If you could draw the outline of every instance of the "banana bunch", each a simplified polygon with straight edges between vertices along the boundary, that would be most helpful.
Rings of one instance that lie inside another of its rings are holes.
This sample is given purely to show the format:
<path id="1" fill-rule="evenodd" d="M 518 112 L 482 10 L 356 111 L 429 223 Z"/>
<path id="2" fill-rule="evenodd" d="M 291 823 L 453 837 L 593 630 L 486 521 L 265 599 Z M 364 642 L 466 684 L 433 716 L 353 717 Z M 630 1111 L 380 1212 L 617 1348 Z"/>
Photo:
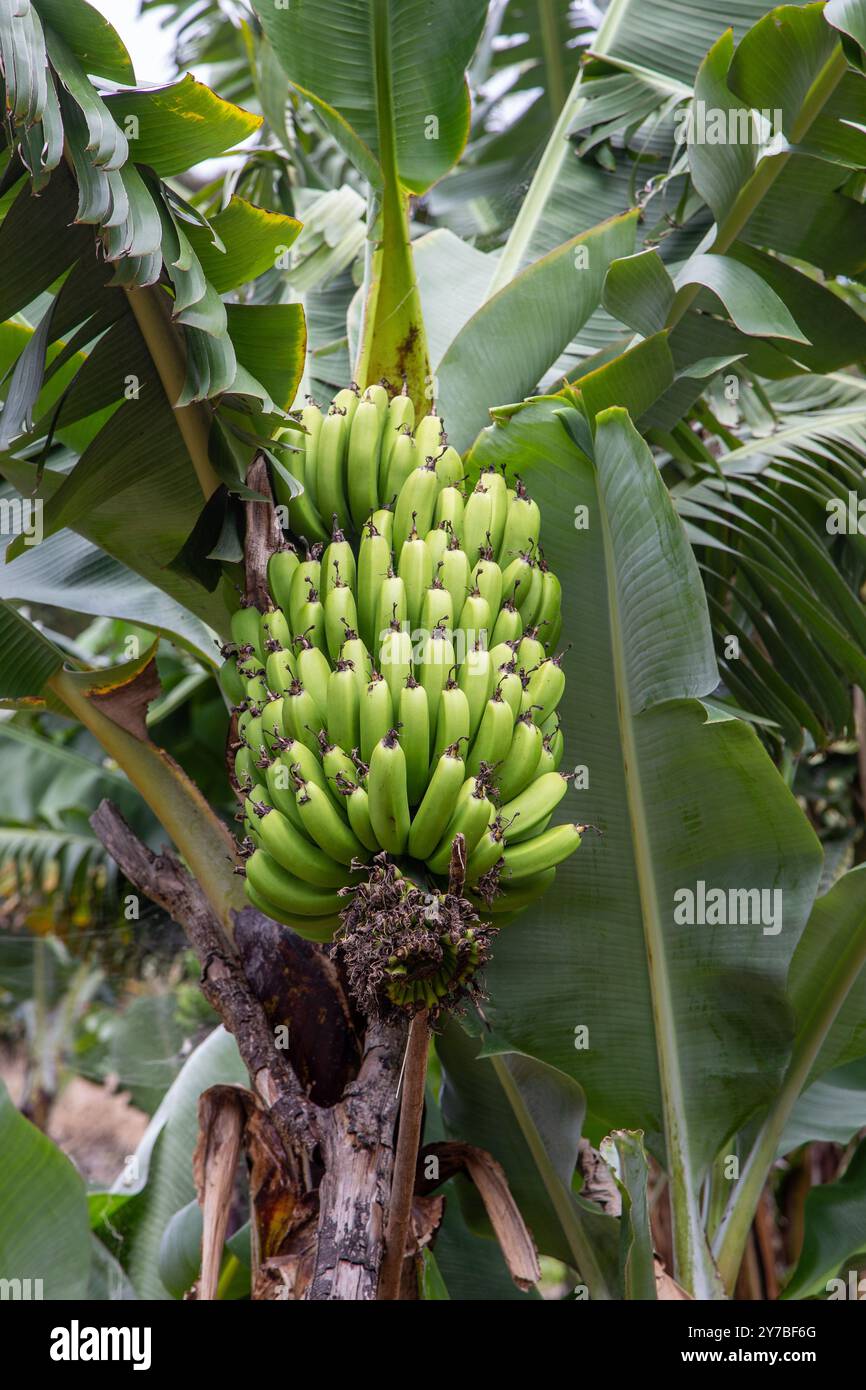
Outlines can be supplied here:
<path id="1" fill-rule="evenodd" d="M 555 648 L 562 627 L 560 583 L 546 565 L 539 543 L 540 510 L 518 478 L 512 488 L 498 470 L 483 471 L 472 486 L 435 413 L 415 422 L 412 401 L 375 387 L 340 390 L 326 414 L 310 403 L 297 416 L 302 446 L 290 465 L 305 489 L 296 497 L 275 477 L 277 500 L 288 508 L 291 533 L 300 541 L 273 554 L 268 566 L 269 611 L 244 605 L 234 615 L 225 688 L 235 691 L 237 740 L 233 758 L 247 894 L 256 907 L 314 940 L 329 940 L 340 923 L 346 892 L 364 881 L 373 858 L 384 851 L 398 876 L 447 878 L 455 836 L 465 837 L 465 900 L 494 918 L 523 908 L 547 889 L 558 865 L 579 846 L 583 825 L 550 823 L 569 786 L 559 769 L 564 750 L 557 712 L 566 681 Z"/>

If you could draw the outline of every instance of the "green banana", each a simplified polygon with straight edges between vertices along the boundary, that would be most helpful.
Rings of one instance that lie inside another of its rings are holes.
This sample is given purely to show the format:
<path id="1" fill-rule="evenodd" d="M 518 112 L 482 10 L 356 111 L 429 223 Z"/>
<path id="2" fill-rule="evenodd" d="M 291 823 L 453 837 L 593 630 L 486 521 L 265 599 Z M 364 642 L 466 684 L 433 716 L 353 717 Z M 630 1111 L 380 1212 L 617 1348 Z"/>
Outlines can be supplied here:
<path id="1" fill-rule="evenodd" d="M 528 833 L 535 833 L 541 822 L 548 818 L 560 803 L 568 788 L 570 777 L 555 771 L 538 777 L 518 795 L 502 804 L 501 813 L 504 819 L 515 822 L 515 828 L 522 840 Z M 515 835 L 509 834 L 509 843 L 513 842 Z"/>
<path id="2" fill-rule="evenodd" d="M 328 733 L 340 747 L 351 749 L 360 745 L 360 693 L 359 684 L 355 677 L 354 663 L 350 660 L 339 658 L 329 676 L 326 711 L 326 720 Z"/>
<path id="3" fill-rule="evenodd" d="M 445 553 L 452 539 L 454 533 L 449 522 L 443 522 L 428 531 L 424 538 L 424 542 L 430 557 L 431 570 L 433 574 L 440 575 Z"/>
<path id="4" fill-rule="evenodd" d="M 345 627 L 357 629 L 359 620 L 353 590 L 338 577 L 338 581 L 327 593 L 324 602 L 324 613 L 325 635 L 328 654 L 332 663 L 336 661 L 340 655 L 345 638 Z"/>
<path id="5" fill-rule="evenodd" d="M 534 722 L 531 711 L 526 711 L 517 717 L 509 750 L 498 772 L 498 787 L 501 800 L 506 804 L 531 784 L 537 773 L 542 751 L 543 737 L 540 729 Z"/>
<path id="6" fill-rule="evenodd" d="M 307 940 L 322 943 L 330 941 L 334 931 L 341 921 L 339 914 L 329 914 L 322 916 L 303 918 L 284 910 L 271 902 L 255 888 L 247 877 L 246 884 L 246 893 L 252 905 L 265 915 L 289 927 Z"/>
<path id="7" fill-rule="evenodd" d="M 367 786 L 371 824 L 380 846 L 392 854 L 399 855 L 404 852 L 408 838 L 410 826 L 406 759 L 398 738 L 398 731 L 392 728 L 374 747 L 371 753 Z"/>
<path id="8" fill-rule="evenodd" d="M 564 692 L 565 684 L 565 677 L 561 667 L 562 655 L 546 659 L 530 674 L 529 682 L 523 696 L 523 709 L 533 708 L 535 723 L 543 724 L 556 710 Z"/>
<path id="9" fill-rule="evenodd" d="M 514 498 L 508 506 L 499 554 L 507 562 L 519 554 L 532 551 L 538 544 L 540 529 L 540 515 L 538 505 L 530 499 L 522 480 L 517 479 Z"/>
<path id="10" fill-rule="evenodd" d="M 367 647 L 373 646 L 379 585 L 391 566 L 391 542 L 379 530 L 372 518 L 365 526 L 359 549 L 357 588 L 358 628 Z"/>
<path id="11" fill-rule="evenodd" d="M 267 565 L 267 578 L 269 591 L 276 605 L 284 612 L 288 612 L 289 608 L 292 578 L 300 562 L 296 550 L 291 546 L 285 546 L 280 550 L 276 551 L 271 555 Z"/>
<path id="12" fill-rule="evenodd" d="M 454 812 L 458 796 L 464 784 L 465 774 L 464 762 L 458 746 L 454 745 L 443 753 L 430 779 L 425 793 L 412 820 L 409 834 L 408 847 L 410 855 L 415 859 L 423 861 L 433 852 L 440 841 Z"/>
<path id="13" fill-rule="evenodd" d="M 473 565 L 481 552 L 490 546 L 491 529 L 493 521 L 493 497 L 483 480 L 479 480 L 465 504 L 463 520 L 463 546 Z"/>
<path id="14" fill-rule="evenodd" d="M 378 477 L 383 419 L 379 407 L 371 397 L 361 399 L 351 423 L 347 456 L 348 498 L 351 516 L 356 532 L 360 530 L 378 504 Z"/>
<path id="15" fill-rule="evenodd" d="M 348 407 L 334 402 L 324 419 L 319 436 L 317 450 L 317 497 L 319 513 L 329 525 L 335 516 L 340 528 L 349 527 L 350 514 L 346 491 L 346 463 L 349 439 L 350 421 Z"/>
<path id="16" fill-rule="evenodd" d="M 277 693 L 285 694 L 290 686 L 292 681 L 298 677 L 291 653 L 287 648 L 270 652 L 266 664 L 266 674 L 267 688 Z"/>
<path id="17" fill-rule="evenodd" d="M 272 859 L 312 885 L 322 888 L 340 887 L 346 880 L 345 868 L 303 834 L 262 795 L 258 794 L 255 801 L 248 798 L 243 805 L 256 840 Z M 319 788 L 320 795 L 327 799 L 328 793 Z"/>
<path id="18" fill-rule="evenodd" d="M 398 435 L 408 430 L 410 437 L 415 423 L 414 405 L 407 393 L 393 398 L 388 406 L 388 417 L 384 426 L 379 463 L 378 491 L 380 497 L 390 497 L 394 493 L 388 491 L 389 469 L 392 454 Z"/>
<path id="19" fill-rule="evenodd" d="M 283 865 L 274 861 L 264 850 L 257 849 L 246 863 L 246 873 L 253 887 L 265 898 L 279 908 L 299 916 L 310 917 L 323 916 L 337 911 L 345 905 L 337 891 L 313 886 L 296 877 Z"/>
<path id="20" fill-rule="evenodd" d="M 331 539 L 322 556 L 320 577 L 315 586 L 325 595 L 341 581 L 353 590 L 356 583 L 356 565 L 354 553 L 341 528 L 335 524 L 332 532 Z"/>
<path id="21" fill-rule="evenodd" d="M 490 822 L 495 816 L 495 808 L 486 795 L 486 784 L 472 777 L 464 785 L 465 795 L 459 795 L 454 811 L 443 836 L 436 849 L 425 861 L 431 872 L 441 875 L 448 872 L 454 839 L 459 833 L 464 836 L 467 856 L 471 856 L 473 850 Z"/>
<path id="22" fill-rule="evenodd" d="M 363 760 L 369 763 L 373 748 L 387 733 L 393 723 L 393 715 L 391 693 L 386 681 L 378 671 L 374 670 L 360 702 L 360 747 Z"/>
<path id="23" fill-rule="evenodd" d="M 294 777 L 289 767 L 284 764 L 280 757 L 268 759 L 264 772 L 268 798 L 275 809 L 279 812 L 308 840 L 302 825 L 295 798 L 296 785 Z M 262 800 L 261 793 L 250 797 L 253 802 Z"/>
<path id="24" fill-rule="evenodd" d="M 406 481 L 417 468 L 419 459 L 413 436 L 407 431 L 400 431 L 397 435 L 390 453 L 386 483 L 379 495 L 384 499 L 391 499 L 399 496 Z"/>
<path id="25" fill-rule="evenodd" d="M 289 605 L 286 611 L 292 635 L 304 631 L 301 623 L 301 613 L 308 600 L 308 595 L 311 588 L 318 590 L 321 577 L 321 558 L 323 547 L 317 543 L 307 553 L 307 558 L 299 563 L 292 576 L 290 586 Z"/>
<path id="26" fill-rule="evenodd" d="M 413 528 L 425 535 L 431 528 L 439 488 L 434 464 L 422 461 L 407 477 L 400 490 L 395 507 L 393 541 L 395 550 L 399 555 L 403 544 L 408 538 Z"/>
<path id="27" fill-rule="evenodd" d="M 380 583 L 375 616 L 373 651 L 377 657 L 380 653 L 382 643 L 387 633 L 392 630 L 395 624 L 399 626 L 405 621 L 407 614 L 407 600 L 405 582 L 390 568 Z"/>
<path id="28" fill-rule="evenodd" d="M 307 636 L 300 636 L 296 641 L 295 663 L 298 680 L 311 695 L 319 712 L 320 721 L 324 718 L 327 707 L 328 688 L 331 669 L 325 653 L 311 643 Z"/>
<path id="29" fill-rule="evenodd" d="M 395 620 L 388 629 L 381 643 L 379 657 L 379 668 L 390 690 L 393 718 L 398 718 L 400 699 L 405 683 L 413 668 L 411 635 L 406 625 Z"/>
<path id="30" fill-rule="evenodd" d="M 355 860 L 364 861 L 369 855 L 335 805 L 330 795 L 313 782 L 301 783 L 297 793 L 297 803 L 306 831 L 321 850 L 342 865 L 350 865 Z"/>
<path id="31" fill-rule="evenodd" d="M 437 625 L 428 634 L 423 642 L 418 671 L 418 677 L 427 694 L 428 706 L 431 711 L 438 711 L 439 699 L 455 661 L 454 648 L 447 629 L 443 626 Z"/>
<path id="32" fill-rule="evenodd" d="M 339 778 L 338 783 L 339 789 L 346 799 L 347 813 L 350 827 L 365 848 L 372 852 L 379 850 L 380 846 L 372 825 L 369 808 L 369 797 L 366 789 L 347 778 Z"/>
<path id="33" fill-rule="evenodd" d="M 242 602 L 242 606 L 231 616 L 230 625 L 232 640 L 241 649 L 251 647 L 259 664 L 264 664 L 265 656 L 261 632 L 261 613 L 252 603 Z"/>
<path id="34" fill-rule="evenodd" d="M 477 588 L 471 588 L 467 595 L 461 611 L 455 642 L 456 653 L 461 662 L 465 661 L 467 653 L 471 652 L 477 644 L 486 645 L 491 635 L 492 623 L 490 607 L 488 602 Z"/>
<path id="35" fill-rule="evenodd" d="M 501 816 L 497 816 L 483 833 L 468 859 L 466 873 L 466 884 L 473 886 L 498 863 L 502 856 L 503 844 L 503 820 Z"/>
<path id="36" fill-rule="evenodd" d="M 340 654 L 341 659 L 351 664 L 359 690 L 359 694 L 361 698 L 372 676 L 372 661 L 368 649 L 355 630 L 347 626 L 345 630 L 345 639 Z"/>
<path id="37" fill-rule="evenodd" d="M 495 467 L 482 471 L 481 479 L 491 499 L 490 547 L 495 555 L 500 553 L 509 507 L 508 491 L 504 476 Z"/>
<path id="38" fill-rule="evenodd" d="M 423 463 L 428 458 L 432 458 L 439 454 L 447 444 L 444 429 L 444 421 L 434 412 L 422 417 L 415 428 L 415 441 L 419 454 L 419 463 Z"/>
<path id="39" fill-rule="evenodd" d="M 451 596 L 437 573 L 431 585 L 425 592 L 422 604 L 420 627 L 424 633 L 430 633 L 435 629 L 441 628 L 452 630 L 452 605 Z"/>
<path id="40" fill-rule="evenodd" d="M 428 750 L 430 742 L 430 716 L 426 692 L 411 672 L 407 677 L 398 698 L 397 719 L 401 729 L 407 768 L 407 792 L 410 806 L 417 806 L 421 801 L 428 785 Z"/>
<path id="41" fill-rule="evenodd" d="M 555 880 L 556 868 L 551 868 L 531 879 L 523 880 L 513 887 L 508 886 L 500 896 L 495 896 L 489 904 L 471 891 L 467 889 L 467 897 L 478 909 L 495 917 L 516 913 L 533 903 L 547 891 Z M 502 882 L 500 888 L 505 886 Z"/>
<path id="42" fill-rule="evenodd" d="M 350 756 L 342 747 L 330 741 L 329 735 L 324 731 L 319 736 L 320 751 L 327 788 L 332 794 L 339 809 L 344 809 L 345 804 L 339 792 L 338 779 L 343 778 L 353 779 L 355 775 L 354 765 Z"/>
<path id="43" fill-rule="evenodd" d="M 470 712 L 468 698 L 453 676 L 449 676 L 440 696 L 436 724 L 431 767 L 435 768 L 440 757 L 447 747 L 469 741 L 470 733 Z"/>
<path id="44" fill-rule="evenodd" d="M 475 645 L 467 654 L 458 671 L 458 684 L 467 697 L 469 712 L 469 737 L 474 738 L 483 715 L 488 700 L 492 694 L 495 682 L 495 672 L 491 658 L 491 653 L 477 640 Z"/>
<path id="45" fill-rule="evenodd" d="M 479 559 L 472 572 L 470 581 L 473 587 L 477 589 L 486 600 L 489 606 L 492 622 L 498 615 L 502 599 L 502 572 L 489 547 L 483 547 Z"/>
<path id="46" fill-rule="evenodd" d="M 301 491 L 293 495 L 287 482 L 277 469 L 272 469 L 272 483 L 277 503 L 287 508 L 289 527 L 294 534 L 310 543 L 326 539 L 327 534 L 316 505 L 315 488 L 318 442 L 322 419 L 321 413 L 316 406 L 307 406 L 301 412 L 300 422 L 304 430 L 299 439 L 293 438 L 291 446 L 292 450 L 285 462 L 285 467 L 300 485 Z M 281 440 L 284 434 L 294 433 L 288 430 L 278 432 L 276 439 Z M 272 588 L 275 599 L 276 591 Z"/>
<path id="47" fill-rule="evenodd" d="M 512 846 L 506 844 L 504 852 L 503 883 L 518 884 L 562 862 L 580 846 L 582 831 L 587 827 L 576 824 L 563 824 L 547 830 L 541 834 Z"/>
<path id="48" fill-rule="evenodd" d="M 298 624 L 294 631 L 296 643 L 303 638 L 324 653 L 327 645 L 326 639 L 324 607 L 318 591 L 307 581 L 309 585 L 306 602 L 300 605 L 297 615 Z"/>
<path id="49" fill-rule="evenodd" d="M 433 574 L 433 562 L 430 550 L 423 538 L 418 533 L 413 516 L 413 524 L 409 536 L 401 548 L 398 565 L 398 573 L 404 585 L 406 601 L 406 608 L 410 629 L 414 630 L 420 623 L 424 594 L 432 582 Z"/>
<path id="50" fill-rule="evenodd" d="M 307 746 L 314 754 L 318 749 L 318 734 L 325 725 L 325 715 L 311 694 L 297 679 L 292 684 L 283 699 L 283 720 L 285 732 L 288 736 Z"/>
<path id="51" fill-rule="evenodd" d="M 515 719 L 514 711 L 497 687 L 487 703 L 467 761 L 467 773 L 477 777 L 483 764 L 495 766 L 503 761 L 510 747 Z"/>
<path id="52" fill-rule="evenodd" d="M 460 619 L 469 586 L 470 567 L 467 555 L 460 546 L 456 536 L 452 536 L 442 558 L 440 574 L 443 582 L 451 598 L 452 604 L 451 614 L 452 626 L 456 629 L 460 623 Z"/>
<path id="53" fill-rule="evenodd" d="M 364 847 L 373 852 L 380 848 L 370 815 L 370 799 L 365 788 L 345 779 L 339 786 L 346 799 L 350 825 Z"/>
<path id="54" fill-rule="evenodd" d="M 465 506 L 463 494 L 457 486 L 444 486 L 439 493 L 436 502 L 433 521 L 434 527 L 439 527 L 446 521 L 451 532 L 462 542 L 463 532 L 463 523 Z"/>
<path id="55" fill-rule="evenodd" d="M 458 488 L 466 475 L 462 460 L 456 450 L 452 446 L 446 445 L 436 451 L 433 456 L 440 489 Z"/>
<path id="56" fill-rule="evenodd" d="M 506 599 L 501 608 L 494 624 L 491 636 L 491 647 L 517 640 L 521 638 L 523 633 L 523 624 L 521 616 L 511 599 Z"/>

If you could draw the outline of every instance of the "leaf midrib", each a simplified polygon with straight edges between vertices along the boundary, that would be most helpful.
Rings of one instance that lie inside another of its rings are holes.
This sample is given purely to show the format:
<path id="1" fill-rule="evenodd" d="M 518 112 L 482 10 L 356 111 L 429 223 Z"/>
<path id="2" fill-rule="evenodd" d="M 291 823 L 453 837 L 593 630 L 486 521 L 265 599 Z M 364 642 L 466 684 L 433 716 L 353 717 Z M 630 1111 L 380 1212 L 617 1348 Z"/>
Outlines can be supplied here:
<path id="1" fill-rule="evenodd" d="M 596 470 L 595 475 L 608 601 L 613 672 L 625 787 L 640 902 L 655 1031 L 671 1197 L 678 1279 L 700 1297 L 710 1297 L 708 1272 L 699 1265 L 696 1257 L 704 1242 L 689 1156 L 688 1130 L 673 1000 L 667 968 L 664 936 L 651 846 L 646 832 L 647 820 L 639 758 L 634 733 L 634 718 L 626 672 L 625 649 L 619 611 L 615 557 L 604 499 Z"/>

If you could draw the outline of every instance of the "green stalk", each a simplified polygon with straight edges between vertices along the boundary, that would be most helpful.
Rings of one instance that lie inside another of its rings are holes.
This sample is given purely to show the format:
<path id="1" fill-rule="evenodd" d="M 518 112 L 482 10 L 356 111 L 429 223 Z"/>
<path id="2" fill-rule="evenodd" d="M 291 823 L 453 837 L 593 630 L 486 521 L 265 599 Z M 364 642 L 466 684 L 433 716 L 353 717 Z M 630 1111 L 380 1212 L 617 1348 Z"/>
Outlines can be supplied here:
<path id="1" fill-rule="evenodd" d="M 790 1114 L 808 1080 L 812 1068 L 827 1035 L 854 982 L 866 964 L 866 921 L 836 962 L 826 985 L 800 1030 L 787 1071 L 773 1105 L 756 1139 L 717 1233 L 714 1246 L 719 1272 L 727 1288 L 733 1290 L 748 1236 L 762 1191 L 777 1153 L 780 1140 Z"/>
<path id="2" fill-rule="evenodd" d="M 538 6 L 546 75 L 546 90 L 553 115 L 557 116 L 564 106 L 566 99 L 565 77 L 558 22 L 559 7 L 554 0 L 538 0 Z"/>
<path id="3" fill-rule="evenodd" d="M 573 1265 L 581 1281 L 585 1284 L 593 1301 L 610 1301 L 614 1296 L 609 1287 L 575 1209 L 571 1193 L 563 1185 L 553 1168 L 537 1129 L 502 1055 L 493 1055 L 490 1060 L 511 1106 L 573 1256 Z"/>
<path id="4" fill-rule="evenodd" d="M 214 813 L 200 792 L 168 754 L 151 742 L 142 741 L 118 725 L 85 694 L 69 672 L 61 670 L 48 680 L 48 685 L 123 770 L 158 818 L 201 887 L 230 939 L 233 931 L 231 909 L 239 910 L 247 904 L 241 881 L 233 872 L 234 846 L 231 835 Z"/>
<path id="5" fill-rule="evenodd" d="M 377 121 L 383 184 L 380 212 L 381 236 L 372 255 L 355 377 L 361 388 L 383 378 L 399 389 L 404 379 L 418 414 L 428 411 L 429 358 L 409 233 L 409 196 L 401 187 L 398 170 L 391 73 L 390 0 L 375 0 L 373 7 L 373 60 L 376 85 Z M 368 225 L 368 238 L 374 232 Z"/>
<path id="6" fill-rule="evenodd" d="M 581 92 L 582 72 L 578 72 L 567 99 L 563 102 L 556 124 L 539 163 L 529 189 L 500 256 L 485 298 L 491 298 L 515 277 L 523 265 L 540 220 L 569 152 L 567 135 L 583 105 Z M 630 0 L 611 0 L 593 46 L 593 53 L 602 56 L 614 39 Z"/>
<path id="7" fill-rule="evenodd" d="M 186 376 L 185 349 L 181 338 L 171 321 L 167 296 L 159 285 L 126 291 L 128 303 L 156 368 L 203 493 L 206 500 L 221 484 L 211 463 L 209 453 L 209 438 L 212 416 L 209 408 L 199 401 L 183 407 L 175 405 L 184 387 Z"/>

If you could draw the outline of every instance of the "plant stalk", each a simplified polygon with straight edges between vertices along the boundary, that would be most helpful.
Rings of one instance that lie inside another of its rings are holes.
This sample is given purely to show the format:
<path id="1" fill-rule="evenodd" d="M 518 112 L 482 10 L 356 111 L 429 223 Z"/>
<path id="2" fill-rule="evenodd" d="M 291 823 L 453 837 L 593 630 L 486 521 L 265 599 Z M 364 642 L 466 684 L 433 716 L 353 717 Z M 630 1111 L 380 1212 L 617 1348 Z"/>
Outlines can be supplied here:
<path id="1" fill-rule="evenodd" d="M 126 290 L 128 302 L 154 363 L 206 500 L 221 484 L 210 460 L 209 439 L 211 423 L 211 410 L 200 401 L 184 406 L 175 405 L 183 389 L 186 378 L 186 363 L 183 342 L 171 321 L 168 298 L 159 285 Z"/>
<path id="2" fill-rule="evenodd" d="M 765 1184 L 778 1150 L 780 1140 L 790 1114 L 806 1083 L 824 1041 L 855 980 L 866 964 L 866 926 L 853 937 L 847 950 L 840 955 L 823 991 L 801 1029 L 787 1071 L 773 1105 L 756 1139 L 717 1233 L 713 1248 L 720 1274 L 728 1290 L 733 1289 L 753 1219 Z"/>
<path id="3" fill-rule="evenodd" d="M 429 1046 L 429 1017 L 427 1009 L 423 1009 L 412 1019 L 406 1049 L 398 1137 L 391 1190 L 384 1257 L 381 1270 L 378 1297 L 378 1301 L 397 1301 L 399 1297 L 407 1239 L 409 1231 L 421 1132 Z"/>
<path id="4" fill-rule="evenodd" d="M 68 672 L 60 670 L 49 680 L 48 685 L 123 770 L 139 791 L 177 847 L 206 896 L 229 939 L 233 935 L 232 909 L 241 910 L 247 903 L 241 881 L 233 872 L 234 844 L 228 831 L 218 819 L 198 789 L 166 753 L 151 742 L 139 739 L 116 723 L 83 692 Z"/>
<path id="5" fill-rule="evenodd" d="M 612 1295 L 592 1246 L 583 1229 L 572 1196 L 553 1171 L 551 1163 L 533 1120 L 502 1056 L 494 1053 L 490 1060 L 511 1107 L 543 1182 L 550 1201 L 573 1256 L 573 1266 L 579 1278 L 586 1286 L 592 1301 L 611 1301 Z"/>

